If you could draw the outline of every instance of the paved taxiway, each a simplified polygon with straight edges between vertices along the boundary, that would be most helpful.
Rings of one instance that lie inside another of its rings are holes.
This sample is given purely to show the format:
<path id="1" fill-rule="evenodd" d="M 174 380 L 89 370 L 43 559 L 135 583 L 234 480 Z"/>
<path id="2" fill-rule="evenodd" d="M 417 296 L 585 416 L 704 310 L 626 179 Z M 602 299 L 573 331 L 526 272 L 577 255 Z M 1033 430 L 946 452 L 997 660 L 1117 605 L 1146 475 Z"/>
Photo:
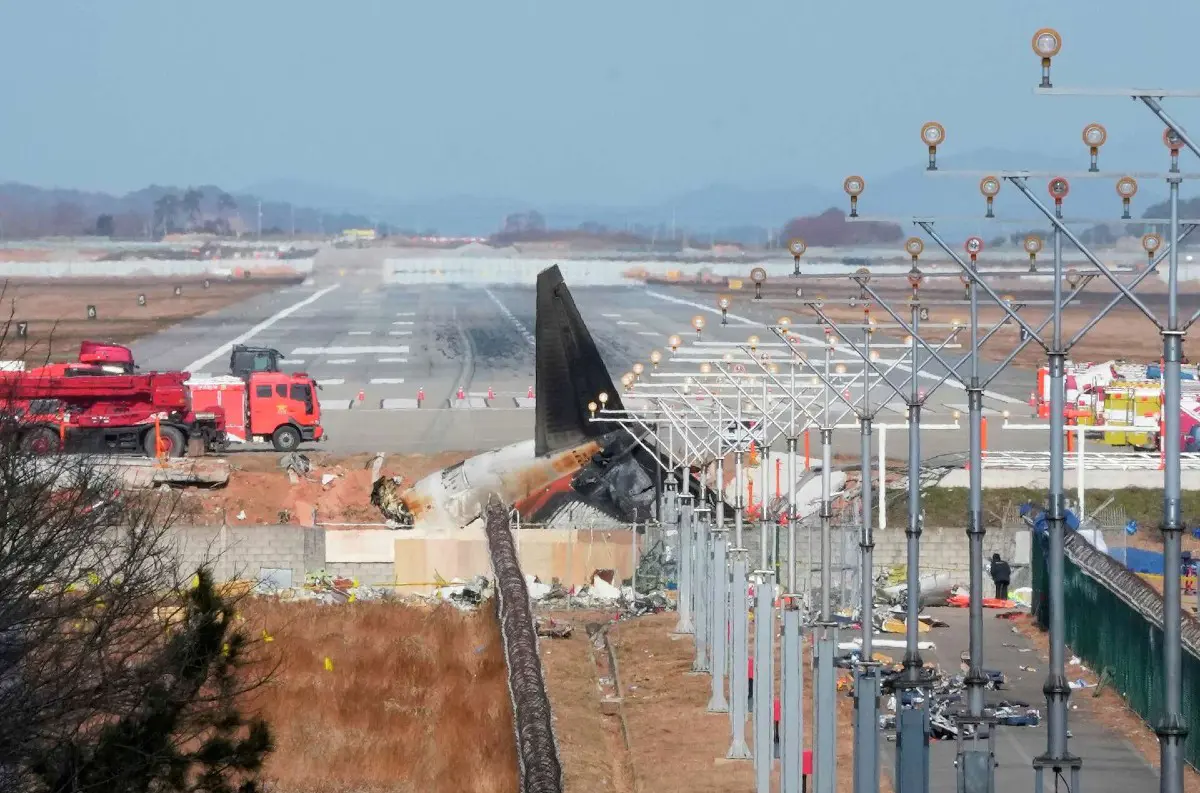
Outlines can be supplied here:
<path id="1" fill-rule="evenodd" d="M 321 382 L 329 451 L 427 452 L 489 448 L 532 436 L 533 406 L 527 396 L 534 383 L 535 288 L 529 286 L 435 285 L 387 285 L 380 276 L 384 250 L 322 251 L 311 280 L 180 324 L 134 344 L 136 359 L 156 368 L 187 368 L 196 373 L 224 373 L 231 342 L 271 346 L 284 353 L 287 367 L 309 372 Z M 730 325 L 722 326 L 711 295 L 696 294 L 684 286 L 635 286 L 573 286 L 575 300 L 615 380 L 637 361 L 646 362 L 651 349 L 666 350 L 666 338 L 674 332 L 693 340 L 689 320 L 698 313 L 706 316 L 705 341 L 743 342 L 751 332 L 770 335 L 755 324 L 774 320 L 781 307 L 742 298 L 730 313 Z M 1044 446 L 1045 433 L 999 431 L 1000 411 L 1010 408 L 1016 421 L 1025 416 L 1032 374 L 1021 372 L 1002 375 L 990 389 L 985 412 L 994 418 L 988 442 L 994 449 Z M 929 396 L 924 412 L 924 422 L 946 426 L 956 410 L 965 414 L 966 393 L 950 381 Z M 924 434 L 924 456 L 966 450 L 965 421 L 960 430 L 933 430 Z M 904 406 L 892 390 L 876 383 L 870 398 L 881 407 L 877 421 L 895 425 L 904 423 Z M 902 457 L 908 441 L 898 425 L 888 433 L 888 456 Z M 835 432 L 838 452 L 858 449 L 857 430 Z M 938 367 L 933 362 L 923 366 L 921 385 L 932 388 Z M 900 367 L 888 378 L 900 386 L 909 374 Z M 797 306 L 791 316 L 799 320 L 804 312 Z M 850 386 L 855 398 L 862 389 Z M 460 387 L 466 399 L 456 399 Z"/>

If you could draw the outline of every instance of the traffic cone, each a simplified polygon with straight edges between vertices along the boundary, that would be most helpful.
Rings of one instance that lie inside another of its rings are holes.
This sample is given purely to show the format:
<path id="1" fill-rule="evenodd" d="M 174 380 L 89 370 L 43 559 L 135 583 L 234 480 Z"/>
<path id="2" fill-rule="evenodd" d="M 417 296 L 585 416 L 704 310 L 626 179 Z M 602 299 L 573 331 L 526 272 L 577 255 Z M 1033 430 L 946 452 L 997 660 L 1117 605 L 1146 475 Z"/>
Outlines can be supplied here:
<path id="1" fill-rule="evenodd" d="M 456 397 L 459 400 L 465 400 L 465 395 L 464 390 L 462 386 L 459 386 L 457 390 Z"/>
<path id="2" fill-rule="evenodd" d="M 418 408 L 424 400 L 425 396 L 423 387 L 419 387 L 417 394 Z"/>
<path id="3" fill-rule="evenodd" d="M 533 386 L 531 384 L 527 391 L 527 398 L 534 399 L 535 397 Z"/>
<path id="4" fill-rule="evenodd" d="M 362 388 L 358 393 L 358 397 L 357 398 L 359 402 L 364 402 L 365 400 L 365 392 Z"/>
<path id="5" fill-rule="evenodd" d="M 487 399 L 491 400 L 495 398 L 495 394 L 493 388 L 489 385 L 487 392 Z"/>

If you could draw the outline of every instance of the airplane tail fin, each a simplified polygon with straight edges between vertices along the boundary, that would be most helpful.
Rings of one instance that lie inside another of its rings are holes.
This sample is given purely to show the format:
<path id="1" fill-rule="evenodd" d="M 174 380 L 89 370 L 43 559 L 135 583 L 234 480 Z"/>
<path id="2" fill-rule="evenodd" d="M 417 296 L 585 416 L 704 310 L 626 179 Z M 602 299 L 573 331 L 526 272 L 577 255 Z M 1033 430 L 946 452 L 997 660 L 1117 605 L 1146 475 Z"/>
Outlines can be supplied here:
<path id="1" fill-rule="evenodd" d="M 596 346 L 578 311 L 559 268 L 555 265 L 539 273 L 537 283 L 535 333 L 536 387 L 535 420 L 535 453 L 540 456 L 579 444 L 586 439 L 612 432 L 616 427 L 611 424 L 589 421 L 588 403 L 598 401 L 598 394 L 608 393 L 607 409 L 623 410 L 620 392 L 614 385 Z"/>

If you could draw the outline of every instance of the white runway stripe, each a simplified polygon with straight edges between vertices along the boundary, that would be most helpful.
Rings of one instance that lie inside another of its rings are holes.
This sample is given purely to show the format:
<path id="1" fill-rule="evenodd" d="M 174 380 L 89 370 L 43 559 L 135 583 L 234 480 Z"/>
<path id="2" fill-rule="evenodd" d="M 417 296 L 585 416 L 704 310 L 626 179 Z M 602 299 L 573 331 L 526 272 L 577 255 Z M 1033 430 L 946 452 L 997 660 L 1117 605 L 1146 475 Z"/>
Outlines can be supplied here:
<path id="1" fill-rule="evenodd" d="M 347 364 L 351 364 L 355 363 L 357 359 L 353 358 L 339 358 L 335 359 L 330 359 L 325 362 L 328 364 L 334 365 Z"/>
<path id="2" fill-rule="evenodd" d="M 410 326 L 414 325 L 414 321 L 394 321 L 391 325 L 400 326 Z"/>
<path id="3" fill-rule="evenodd" d="M 360 347 L 342 346 L 320 347 L 299 347 L 292 350 L 290 355 L 351 355 L 384 354 L 407 354 L 411 351 L 408 345 L 398 345 L 396 346 L 364 346 Z"/>
<path id="4" fill-rule="evenodd" d="M 402 357 L 381 357 L 376 360 L 380 363 L 407 363 L 409 359 Z"/>
<path id="5" fill-rule="evenodd" d="M 393 337 L 404 336 L 408 336 L 412 335 L 412 331 L 389 331 L 388 335 Z"/>
<path id="6" fill-rule="evenodd" d="M 315 378 L 320 386 L 326 386 L 343 385 L 346 381 L 341 378 Z"/>
<path id="7" fill-rule="evenodd" d="M 349 331 L 347 335 L 356 336 L 366 336 L 371 335 L 372 331 Z"/>
<path id="8" fill-rule="evenodd" d="M 373 378 L 369 380 L 369 384 L 376 385 L 387 385 L 402 384 L 406 381 L 402 378 Z"/>

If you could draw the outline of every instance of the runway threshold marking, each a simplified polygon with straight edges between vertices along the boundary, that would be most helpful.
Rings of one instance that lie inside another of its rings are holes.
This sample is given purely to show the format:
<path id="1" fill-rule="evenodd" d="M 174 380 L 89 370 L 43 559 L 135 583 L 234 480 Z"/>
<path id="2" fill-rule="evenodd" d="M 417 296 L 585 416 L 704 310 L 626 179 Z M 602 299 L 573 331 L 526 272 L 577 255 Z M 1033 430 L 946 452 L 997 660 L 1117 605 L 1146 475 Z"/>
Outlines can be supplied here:
<path id="1" fill-rule="evenodd" d="M 377 362 L 382 363 L 407 363 L 408 359 L 404 357 L 381 357 L 377 359 Z"/>
<path id="2" fill-rule="evenodd" d="M 357 358 L 338 358 L 336 359 L 328 359 L 325 363 L 335 365 L 344 364 L 352 364 L 356 362 Z"/>
<path id="3" fill-rule="evenodd" d="M 410 326 L 414 325 L 414 321 L 393 321 L 391 325 L 400 326 Z"/>
<path id="4" fill-rule="evenodd" d="M 638 331 L 637 334 L 641 336 L 652 336 L 656 337 L 662 335 L 653 331 Z"/>
<path id="5" fill-rule="evenodd" d="M 367 336 L 371 335 L 372 331 L 349 331 L 347 335 L 354 336 Z"/>
<path id="6" fill-rule="evenodd" d="M 389 331 L 388 335 L 393 337 L 406 336 L 412 336 L 412 331 L 394 331 Z"/>
<path id="7" fill-rule="evenodd" d="M 184 370 L 190 372 L 198 370 L 219 358 L 229 354 L 233 346 L 244 343 L 268 328 L 299 310 L 314 303 L 322 297 L 339 288 L 341 284 L 336 284 L 320 290 L 300 301 L 285 308 L 255 325 L 245 332 L 185 367 Z"/>
<path id="8" fill-rule="evenodd" d="M 660 300 L 690 307 L 713 314 L 721 314 L 720 310 L 694 301 L 684 299 L 647 289 L 645 295 Z M 1011 404 L 1027 404 L 1025 400 L 990 391 L 983 391 L 984 395 L 995 400 Z M 750 326 L 767 327 L 762 323 L 728 312 L 728 319 Z M 808 343 L 825 345 L 825 340 L 799 334 L 793 331 L 793 335 Z M 923 371 L 919 371 L 916 376 L 937 381 L 943 380 L 939 376 Z M 950 379 L 945 381 L 946 385 L 959 390 L 966 390 L 964 385 L 954 380 Z M 896 367 L 907 372 L 912 372 L 911 367 L 901 364 Z"/>
<path id="9" fill-rule="evenodd" d="M 373 378 L 369 380 L 369 384 L 374 385 L 391 385 L 402 384 L 406 381 L 402 378 Z"/>

